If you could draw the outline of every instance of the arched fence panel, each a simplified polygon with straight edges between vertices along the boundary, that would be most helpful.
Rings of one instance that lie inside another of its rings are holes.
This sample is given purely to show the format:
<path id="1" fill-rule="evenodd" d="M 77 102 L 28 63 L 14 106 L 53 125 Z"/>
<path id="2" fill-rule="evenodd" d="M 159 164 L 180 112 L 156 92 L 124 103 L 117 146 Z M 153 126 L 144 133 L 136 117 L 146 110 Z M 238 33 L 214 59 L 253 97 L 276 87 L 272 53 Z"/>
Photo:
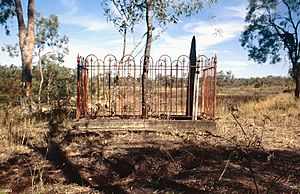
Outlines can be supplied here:
<path id="1" fill-rule="evenodd" d="M 199 117 L 214 118 L 216 111 L 216 56 L 210 59 L 204 56 L 199 56 L 197 60 L 196 67 L 191 67 L 189 57 L 185 55 L 179 56 L 176 60 L 172 60 L 170 56 L 166 55 L 162 55 L 156 62 L 151 57 L 148 72 L 147 90 L 148 116 L 165 119 L 198 119 Z M 103 58 L 99 58 L 92 54 L 85 57 L 78 56 L 77 61 L 78 76 L 77 85 L 77 102 L 76 115 L 77 119 L 84 116 L 99 117 L 119 117 L 123 118 L 138 117 L 142 117 L 142 87 L 143 57 L 138 61 L 133 56 L 125 55 L 120 61 L 113 55 L 109 54 Z M 196 68 L 196 73 L 193 88 L 190 85 L 190 72 L 191 68 Z M 194 91 L 192 101 L 191 102 L 190 90 Z M 193 108 L 193 114 L 191 114 L 190 106 Z M 189 103 L 193 103 L 192 107 Z"/>

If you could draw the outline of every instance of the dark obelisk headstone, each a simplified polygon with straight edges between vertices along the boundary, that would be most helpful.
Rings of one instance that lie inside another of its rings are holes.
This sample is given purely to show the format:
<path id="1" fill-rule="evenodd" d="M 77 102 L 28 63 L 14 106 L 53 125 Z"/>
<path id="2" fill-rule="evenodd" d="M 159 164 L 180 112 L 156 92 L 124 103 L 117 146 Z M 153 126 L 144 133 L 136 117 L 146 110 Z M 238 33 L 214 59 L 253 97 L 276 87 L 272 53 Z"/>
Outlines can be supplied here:
<path id="1" fill-rule="evenodd" d="M 194 88 L 194 84 L 196 69 L 196 40 L 194 35 L 191 44 L 191 46 L 189 58 L 190 62 L 189 74 L 187 90 L 187 97 L 186 112 L 186 116 L 192 116 L 193 110 L 193 106 Z"/>

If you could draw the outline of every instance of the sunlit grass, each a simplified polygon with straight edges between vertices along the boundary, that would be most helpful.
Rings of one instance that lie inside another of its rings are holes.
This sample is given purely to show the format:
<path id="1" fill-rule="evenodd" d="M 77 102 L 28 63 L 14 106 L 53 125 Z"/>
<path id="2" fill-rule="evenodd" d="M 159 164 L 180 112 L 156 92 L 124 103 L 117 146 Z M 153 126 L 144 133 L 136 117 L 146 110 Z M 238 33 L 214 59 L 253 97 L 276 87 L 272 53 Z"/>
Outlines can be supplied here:
<path id="1" fill-rule="evenodd" d="M 278 116 L 296 116 L 300 115 L 300 102 L 295 100 L 294 96 L 291 94 L 287 93 L 284 93 L 273 96 L 271 96 L 261 101 L 255 102 L 251 102 L 244 104 L 240 106 L 240 111 L 245 114 L 248 115 L 267 115 L 271 117 Z"/>
<path id="2" fill-rule="evenodd" d="M 241 124 L 248 137 L 254 138 L 258 137 L 262 138 L 262 143 L 263 147 L 280 149 L 289 148 L 295 149 L 300 147 L 300 142 L 299 138 L 300 130 L 300 102 L 295 100 L 293 94 L 289 93 L 279 93 L 281 94 L 270 95 L 260 100 L 255 100 L 244 103 L 238 103 L 233 105 L 223 104 L 223 106 L 219 107 L 218 113 L 219 119 L 217 122 L 218 130 L 218 134 L 231 138 L 234 137 L 237 142 L 245 142 L 247 139 L 241 130 L 241 128 L 233 118 L 232 114 L 236 115 L 236 117 Z M 230 107 L 232 111 L 229 111 Z"/>

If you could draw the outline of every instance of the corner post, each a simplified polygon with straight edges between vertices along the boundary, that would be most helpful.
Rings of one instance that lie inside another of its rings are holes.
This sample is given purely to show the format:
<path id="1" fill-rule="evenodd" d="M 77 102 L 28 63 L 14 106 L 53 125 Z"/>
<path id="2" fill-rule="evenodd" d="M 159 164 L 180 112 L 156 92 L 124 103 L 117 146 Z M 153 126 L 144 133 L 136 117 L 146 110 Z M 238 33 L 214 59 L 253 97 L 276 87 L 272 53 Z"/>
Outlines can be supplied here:
<path id="1" fill-rule="evenodd" d="M 217 81 L 216 77 L 217 67 L 217 56 L 215 53 L 214 62 L 214 68 L 213 66 L 214 72 L 214 83 L 213 87 L 214 85 L 213 94 L 214 101 L 213 104 L 214 102 L 213 107 L 213 118 L 217 117 L 216 116 L 217 101 L 216 97 L 217 99 Z"/>
<path id="2" fill-rule="evenodd" d="M 81 83 L 80 79 L 81 81 L 80 65 L 80 57 L 78 52 L 77 61 L 77 96 L 76 111 L 76 119 L 79 120 L 81 115 Z"/>

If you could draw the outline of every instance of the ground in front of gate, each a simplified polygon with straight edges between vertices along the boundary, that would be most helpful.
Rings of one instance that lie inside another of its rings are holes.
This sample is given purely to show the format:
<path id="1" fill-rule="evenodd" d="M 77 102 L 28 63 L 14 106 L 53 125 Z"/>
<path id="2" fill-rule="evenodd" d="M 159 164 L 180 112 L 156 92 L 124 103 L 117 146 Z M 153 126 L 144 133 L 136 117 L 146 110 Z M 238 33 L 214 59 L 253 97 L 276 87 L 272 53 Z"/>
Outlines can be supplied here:
<path id="1" fill-rule="evenodd" d="M 218 100 L 219 108 L 216 129 L 212 130 L 185 130 L 173 128 L 159 129 L 139 129 L 134 126 L 127 130 L 77 129 L 72 119 L 63 111 L 51 115 L 39 115 L 34 119 L 26 119 L 16 110 L 12 110 L 1 113 L 3 118 L 0 136 L 2 145 L 0 149 L 0 193 L 11 191 L 15 193 L 300 193 L 300 187 L 300 106 L 299 102 L 295 102 L 291 93 L 268 93 L 262 96 L 250 95 L 252 89 L 238 93 L 238 89 L 231 88 L 229 93 L 220 93 Z"/>

